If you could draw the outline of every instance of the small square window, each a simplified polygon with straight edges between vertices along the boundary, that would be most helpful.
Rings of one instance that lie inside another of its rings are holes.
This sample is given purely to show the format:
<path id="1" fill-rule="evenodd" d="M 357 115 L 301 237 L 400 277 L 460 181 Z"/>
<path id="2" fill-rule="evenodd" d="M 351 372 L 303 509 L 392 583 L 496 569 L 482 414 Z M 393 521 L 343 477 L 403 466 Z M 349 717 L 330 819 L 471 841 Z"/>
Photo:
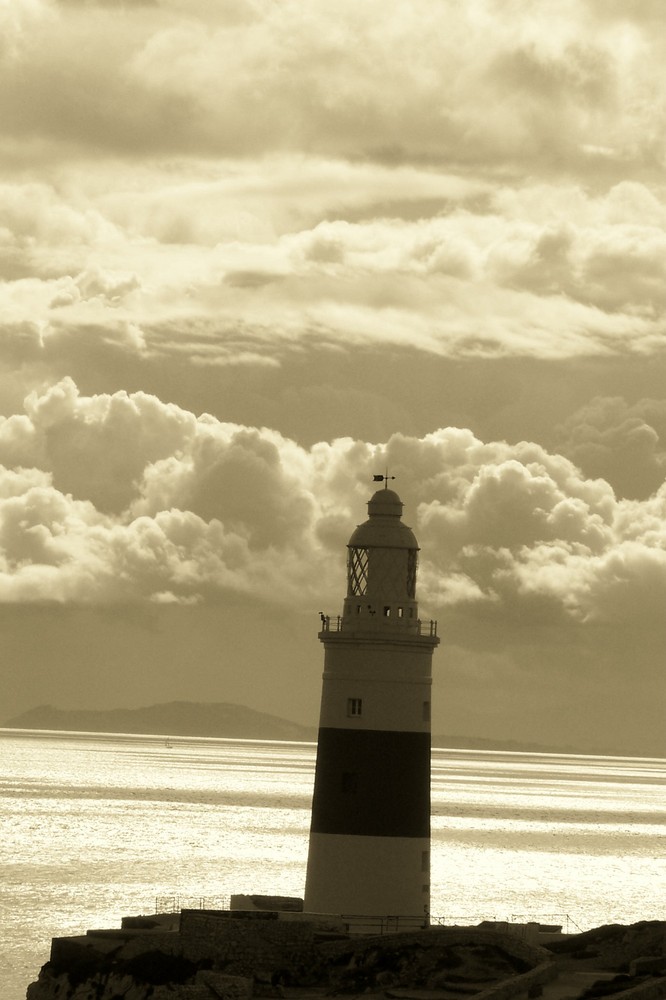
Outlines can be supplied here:
<path id="1" fill-rule="evenodd" d="M 358 774 L 355 772 L 342 772 L 341 779 L 341 789 L 343 793 L 348 794 L 356 793 L 358 789 Z"/>
<path id="2" fill-rule="evenodd" d="M 357 717 L 362 715 L 362 698 L 347 698 L 347 715 L 350 716 Z"/>

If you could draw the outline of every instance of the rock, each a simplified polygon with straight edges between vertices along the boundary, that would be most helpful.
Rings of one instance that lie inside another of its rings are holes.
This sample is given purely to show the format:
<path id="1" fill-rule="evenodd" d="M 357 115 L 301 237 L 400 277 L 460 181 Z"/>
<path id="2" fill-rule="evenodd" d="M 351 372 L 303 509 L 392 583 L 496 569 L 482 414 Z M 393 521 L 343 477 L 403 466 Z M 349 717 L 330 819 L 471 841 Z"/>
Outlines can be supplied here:
<path id="1" fill-rule="evenodd" d="M 209 989 L 212 996 L 222 998 L 226 1000 L 249 1000 L 253 993 L 253 981 L 248 978 L 227 975 L 211 970 L 199 970 L 195 976 L 195 984 L 205 985 Z"/>
<path id="2" fill-rule="evenodd" d="M 297 988 L 334 992 L 390 991 L 394 996 L 437 990 L 469 995 L 500 990 L 538 997 L 540 984 L 554 977 L 559 963 L 572 963 L 572 954 L 597 952 L 601 957 L 594 969 L 624 972 L 629 968 L 645 975 L 656 961 L 660 969 L 665 950 L 666 923 L 648 922 L 630 926 L 613 925 L 580 935 L 548 951 L 516 936 L 494 928 L 437 928 L 375 936 L 319 936 L 316 920 L 298 920 L 299 914 L 248 910 L 238 919 L 232 911 L 182 911 L 180 921 L 167 926 L 152 917 L 127 918 L 122 931 L 98 930 L 85 936 L 53 939 L 52 959 L 40 972 L 39 980 L 28 988 L 27 1000 L 177 1000 L 249 1000 L 254 995 L 275 997 Z M 558 960 L 551 951 L 565 952 Z"/>

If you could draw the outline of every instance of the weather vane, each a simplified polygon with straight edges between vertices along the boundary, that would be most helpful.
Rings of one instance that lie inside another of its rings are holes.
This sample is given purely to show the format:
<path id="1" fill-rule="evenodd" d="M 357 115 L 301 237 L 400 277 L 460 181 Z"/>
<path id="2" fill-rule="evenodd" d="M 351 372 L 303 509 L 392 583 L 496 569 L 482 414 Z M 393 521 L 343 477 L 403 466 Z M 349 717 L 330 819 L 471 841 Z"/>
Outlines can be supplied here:
<path id="1" fill-rule="evenodd" d="M 395 480 L 396 476 L 389 476 L 387 468 L 384 474 L 377 474 L 373 475 L 373 482 L 384 482 L 384 488 L 387 489 L 389 480 Z"/>

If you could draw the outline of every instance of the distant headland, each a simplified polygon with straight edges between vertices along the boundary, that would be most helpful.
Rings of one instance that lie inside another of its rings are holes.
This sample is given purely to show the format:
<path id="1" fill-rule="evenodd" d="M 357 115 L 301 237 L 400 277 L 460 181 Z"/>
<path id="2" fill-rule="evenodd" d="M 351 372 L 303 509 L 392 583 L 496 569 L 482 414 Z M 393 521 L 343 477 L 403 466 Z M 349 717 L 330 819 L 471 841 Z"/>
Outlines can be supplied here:
<path id="1" fill-rule="evenodd" d="M 8 729 L 67 731 L 210 738 L 248 739 L 314 742 L 317 737 L 317 729 L 241 705 L 223 702 L 211 703 L 173 701 L 134 709 L 121 708 L 97 710 L 87 709 L 68 709 L 47 705 L 38 706 L 4 721 L 1 726 Z M 553 746 L 509 740 L 501 741 L 463 735 L 433 734 L 432 745 L 439 748 L 528 752 L 581 753 L 587 752 L 570 746 Z"/>

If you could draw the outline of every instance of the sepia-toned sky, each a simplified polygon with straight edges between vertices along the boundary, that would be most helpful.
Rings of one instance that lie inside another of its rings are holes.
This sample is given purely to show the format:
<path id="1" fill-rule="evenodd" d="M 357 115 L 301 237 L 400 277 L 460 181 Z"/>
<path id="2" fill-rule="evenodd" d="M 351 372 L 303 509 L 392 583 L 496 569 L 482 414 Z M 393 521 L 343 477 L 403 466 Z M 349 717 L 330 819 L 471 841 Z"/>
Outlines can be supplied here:
<path id="1" fill-rule="evenodd" d="M 372 491 L 371 476 L 388 466 L 422 548 L 419 590 L 422 614 L 438 618 L 442 644 L 435 656 L 434 731 L 648 755 L 666 755 L 666 144 L 666 8 L 660 0 L 362 0 L 99 0 L 5 0 L 0 5 L 0 658 L 3 717 L 45 702 L 67 707 L 131 707 L 174 699 L 239 702 L 309 724 L 317 721 L 322 663 L 317 612 L 338 613 L 345 590 L 345 544 Z"/>

